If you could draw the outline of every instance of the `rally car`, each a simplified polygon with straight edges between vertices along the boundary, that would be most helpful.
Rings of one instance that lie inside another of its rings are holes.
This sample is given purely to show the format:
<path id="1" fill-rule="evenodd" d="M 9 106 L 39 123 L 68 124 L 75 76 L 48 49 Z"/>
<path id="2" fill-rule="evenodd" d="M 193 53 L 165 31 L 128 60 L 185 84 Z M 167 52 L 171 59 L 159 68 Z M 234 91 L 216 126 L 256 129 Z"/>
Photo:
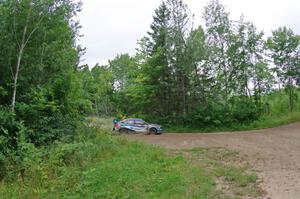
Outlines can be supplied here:
<path id="1" fill-rule="evenodd" d="M 156 124 L 152 124 L 146 123 L 143 119 L 135 118 L 129 118 L 115 123 L 114 126 L 114 130 L 118 131 L 121 133 L 143 133 L 159 135 L 161 134 L 163 129 L 162 128 L 161 126 Z"/>

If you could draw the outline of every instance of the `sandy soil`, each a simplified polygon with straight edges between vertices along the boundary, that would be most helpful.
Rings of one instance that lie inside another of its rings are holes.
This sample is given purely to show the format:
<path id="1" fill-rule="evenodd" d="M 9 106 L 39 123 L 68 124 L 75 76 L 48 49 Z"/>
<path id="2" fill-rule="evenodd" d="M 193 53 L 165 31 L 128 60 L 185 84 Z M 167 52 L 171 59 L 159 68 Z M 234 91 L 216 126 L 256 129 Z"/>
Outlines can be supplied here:
<path id="1" fill-rule="evenodd" d="M 271 129 L 252 131 L 247 131 L 235 133 L 230 132 L 224 133 L 194 134 L 164 134 L 160 136 L 136 135 L 130 136 L 130 139 L 145 141 L 149 143 L 165 147 L 171 149 L 183 149 L 199 147 L 224 147 L 238 151 L 249 160 L 258 172 L 258 175 L 263 179 L 262 188 L 267 192 L 266 199 L 300 199 L 300 123 L 298 123 Z"/>

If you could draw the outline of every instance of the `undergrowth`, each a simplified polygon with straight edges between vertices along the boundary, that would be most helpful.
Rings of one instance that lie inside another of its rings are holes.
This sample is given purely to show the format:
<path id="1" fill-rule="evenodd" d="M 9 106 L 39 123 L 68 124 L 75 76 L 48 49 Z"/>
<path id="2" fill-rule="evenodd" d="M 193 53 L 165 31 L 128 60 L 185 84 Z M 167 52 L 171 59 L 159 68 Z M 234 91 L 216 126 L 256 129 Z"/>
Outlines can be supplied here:
<path id="1" fill-rule="evenodd" d="M 249 123 L 245 124 L 240 123 L 228 124 L 228 126 L 210 126 L 203 128 L 195 128 L 179 126 L 171 126 L 167 128 L 167 132 L 189 133 L 194 132 L 206 132 L 229 131 L 253 130 L 271 128 L 289 124 L 300 121 L 300 92 L 298 89 L 295 94 L 295 99 L 294 110 L 290 112 L 289 103 L 289 99 L 287 94 L 283 91 L 276 91 L 264 97 L 263 101 L 266 105 L 264 112 L 260 117 L 253 121 Z"/>
<path id="2" fill-rule="evenodd" d="M 57 142 L 48 148 L 38 148 L 30 155 L 36 157 L 27 166 L 21 177 L 18 173 L 9 172 L 0 185 L 0 198 L 8 199 L 21 198 L 29 199 L 34 198 L 118 198 L 195 198 L 204 199 L 225 198 L 228 194 L 219 190 L 220 184 L 219 179 L 224 179 L 226 183 L 232 183 L 236 185 L 228 187 L 231 198 L 241 198 L 246 195 L 259 196 L 256 174 L 247 167 L 229 164 L 233 157 L 238 157 L 235 153 L 228 151 L 196 149 L 188 151 L 181 151 L 171 154 L 167 150 L 137 142 L 133 142 L 119 136 L 115 136 L 92 127 L 83 127 L 77 131 L 77 135 L 74 141 L 69 143 Z M 186 157 L 186 153 L 191 154 Z"/>
<path id="3" fill-rule="evenodd" d="M 212 176 L 206 174 L 205 168 L 194 166 L 187 163 L 183 156 L 169 157 L 163 149 L 142 144 L 135 142 L 130 142 L 125 139 L 107 134 L 91 128 L 84 128 L 78 135 L 75 142 L 69 143 L 56 143 L 48 149 L 39 149 L 39 155 L 43 160 L 36 162 L 29 167 L 24 174 L 23 178 L 14 176 L 7 176 L 2 182 L 0 186 L 0 198 L 171 198 L 208 198 L 214 189 L 214 181 Z"/>

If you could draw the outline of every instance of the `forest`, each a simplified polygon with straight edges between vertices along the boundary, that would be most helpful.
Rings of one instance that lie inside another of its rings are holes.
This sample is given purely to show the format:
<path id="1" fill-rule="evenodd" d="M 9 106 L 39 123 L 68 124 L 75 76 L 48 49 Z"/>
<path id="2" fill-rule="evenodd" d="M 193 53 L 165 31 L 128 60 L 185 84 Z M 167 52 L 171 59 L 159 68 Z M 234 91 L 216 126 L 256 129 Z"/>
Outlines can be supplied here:
<path id="1" fill-rule="evenodd" d="M 300 36 L 287 27 L 280 27 L 272 32 L 272 36 L 267 36 L 242 16 L 237 22 L 230 18 L 230 14 L 218 0 L 211 0 L 204 9 L 203 17 L 204 25 L 194 26 L 194 15 L 182 0 L 164 0 L 153 14 L 153 20 L 146 35 L 138 41 L 136 55 L 119 54 L 106 65 L 89 66 L 80 64 L 80 58 L 84 53 L 85 48 L 77 43 L 80 36 L 80 26 L 75 16 L 81 9 L 82 2 L 70 0 L 1 0 L 0 5 L 0 180 L 7 179 L 24 178 L 28 169 L 37 162 L 51 159 L 50 149 L 55 145 L 63 146 L 57 156 L 64 159 L 64 152 L 71 154 L 82 145 L 70 144 L 81 139 L 83 126 L 87 116 L 106 117 L 140 117 L 169 127 L 174 126 L 201 130 L 210 129 L 233 129 L 237 126 L 250 125 L 265 118 L 295 114 L 300 118 L 299 88 L 300 80 Z"/>
<path id="2" fill-rule="evenodd" d="M 86 96 L 93 102 L 93 114 L 100 116 L 113 114 L 131 116 L 136 116 L 160 123 L 166 126 L 180 126 L 198 129 L 215 128 L 233 128 L 238 125 L 248 125 L 260 119 L 274 115 L 286 115 L 290 112 L 299 112 L 298 91 L 300 68 L 299 62 L 300 44 L 300 37 L 287 27 L 280 27 L 268 37 L 242 16 L 238 21 L 232 20 L 225 8 L 219 1 L 211 1 L 205 8 L 203 15 L 204 26 L 194 27 L 193 15 L 185 3 L 181 1 L 170 0 L 163 3 L 156 9 L 147 35 L 139 40 L 136 54 L 132 56 L 125 53 L 117 56 L 105 66 L 95 66 L 90 71 L 87 65 L 81 71 Z"/>

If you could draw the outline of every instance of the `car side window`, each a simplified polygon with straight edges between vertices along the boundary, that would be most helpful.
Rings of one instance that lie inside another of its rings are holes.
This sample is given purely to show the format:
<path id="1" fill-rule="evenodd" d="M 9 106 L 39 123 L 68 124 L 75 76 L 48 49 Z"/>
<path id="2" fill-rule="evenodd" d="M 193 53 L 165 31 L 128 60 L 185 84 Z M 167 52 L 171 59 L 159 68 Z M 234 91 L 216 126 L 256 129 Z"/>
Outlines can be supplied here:
<path id="1" fill-rule="evenodd" d="M 135 124 L 138 125 L 145 125 L 145 121 L 141 120 L 135 120 Z"/>
<path id="2" fill-rule="evenodd" d="M 134 120 L 129 120 L 125 123 L 130 124 L 134 124 Z"/>

